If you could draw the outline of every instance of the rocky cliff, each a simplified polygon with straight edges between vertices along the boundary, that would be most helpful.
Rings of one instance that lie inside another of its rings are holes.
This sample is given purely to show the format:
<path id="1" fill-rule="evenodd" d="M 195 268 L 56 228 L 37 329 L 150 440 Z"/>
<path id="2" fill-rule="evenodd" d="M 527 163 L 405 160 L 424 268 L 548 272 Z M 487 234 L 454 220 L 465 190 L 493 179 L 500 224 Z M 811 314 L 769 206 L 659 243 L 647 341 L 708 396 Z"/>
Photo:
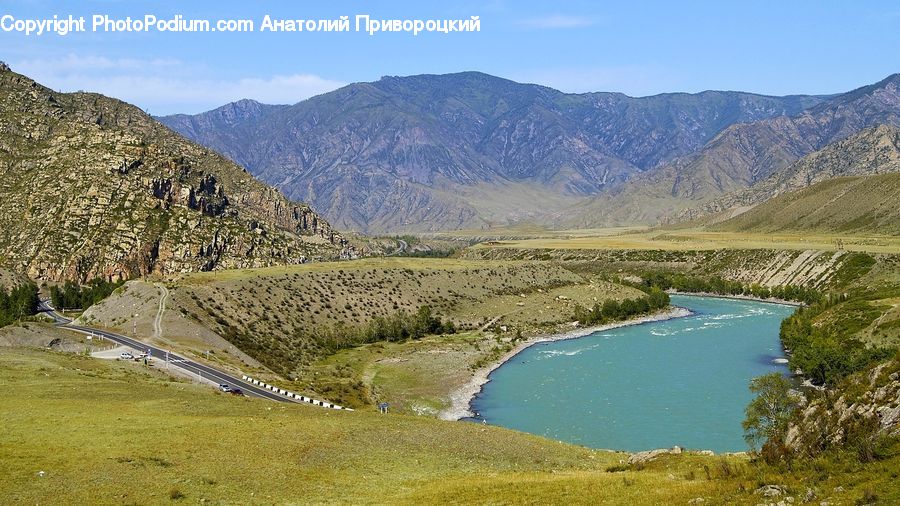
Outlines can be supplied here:
<path id="1" fill-rule="evenodd" d="M 91 93 L 60 94 L 6 68 L 0 70 L 0 203 L 0 264 L 35 278 L 84 280 L 97 276 L 115 280 L 153 273 L 158 274 L 303 262 L 311 259 L 337 257 L 346 241 L 307 205 L 289 201 L 279 192 L 259 182 L 234 163 L 175 134 L 132 105 Z"/>
<path id="2" fill-rule="evenodd" d="M 789 428 L 785 443 L 795 451 L 814 456 L 835 446 L 855 447 L 863 459 L 873 459 L 880 436 L 900 434 L 900 361 L 895 359 L 880 364 L 850 378 L 839 389 L 831 390 L 808 391 L 803 398 L 801 411 Z"/>

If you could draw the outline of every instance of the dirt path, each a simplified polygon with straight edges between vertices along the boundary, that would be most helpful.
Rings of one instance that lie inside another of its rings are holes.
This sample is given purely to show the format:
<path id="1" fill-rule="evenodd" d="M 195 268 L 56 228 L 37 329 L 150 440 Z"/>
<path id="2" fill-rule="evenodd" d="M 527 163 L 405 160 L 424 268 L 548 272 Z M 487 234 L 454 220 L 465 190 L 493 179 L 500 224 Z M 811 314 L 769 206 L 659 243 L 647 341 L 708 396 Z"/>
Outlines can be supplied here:
<path id="1" fill-rule="evenodd" d="M 159 289 L 161 294 L 160 297 L 157 314 L 154 320 L 154 330 L 153 337 L 157 339 L 161 338 L 163 333 L 162 324 L 162 320 L 166 307 L 166 301 L 169 296 L 169 291 L 163 284 L 159 283 L 154 285 Z"/>
<path id="2" fill-rule="evenodd" d="M 479 330 L 483 332 L 484 331 L 490 327 L 495 323 L 501 319 L 504 315 L 498 315 L 492 319 L 487 323 L 480 328 Z"/>

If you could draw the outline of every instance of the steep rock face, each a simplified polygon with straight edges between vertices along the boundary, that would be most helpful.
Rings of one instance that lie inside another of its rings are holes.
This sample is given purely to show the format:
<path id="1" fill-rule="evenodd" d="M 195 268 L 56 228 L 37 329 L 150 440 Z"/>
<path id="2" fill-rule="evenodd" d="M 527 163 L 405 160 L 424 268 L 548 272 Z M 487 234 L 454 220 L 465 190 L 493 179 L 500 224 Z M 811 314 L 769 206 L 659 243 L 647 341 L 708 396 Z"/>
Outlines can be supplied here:
<path id="1" fill-rule="evenodd" d="M 463 251 L 462 258 L 494 260 L 552 260 L 560 262 L 587 263 L 603 267 L 609 271 L 640 272 L 658 269 L 684 271 L 700 277 L 716 276 L 729 280 L 769 287 L 792 285 L 823 289 L 832 285 L 841 270 L 852 256 L 843 251 L 800 250 L 734 250 L 730 249 L 693 251 L 583 249 L 522 249 L 507 247 L 490 248 L 470 248 Z"/>
<path id="2" fill-rule="evenodd" d="M 829 179 L 847 176 L 864 176 L 900 172 L 900 128 L 889 125 L 880 125 L 860 132 L 806 156 L 795 163 L 774 173 L 769 177 L 748 189 L 727 194 L 701 206 L 683 211 L 677 216 L 677 220 L 691 220 L 731 210 L 742 211 L 782 194 L 802 189 Z"/>
<path id="3" fill-rule="evenodd" d="M 743 190 L 761 183 L 774 173 L 789 166 L 802 157 L 867 128 L 881 125 L 900 126 L 900 74 L 895 74 L 877 83 L 832 98 L 795 116 L 784 116 L 748 123 L 735 124 L 725 129 L 698 152 L 673 161 L 645 174 L 638 175 L 613 191 L 601 194 L 592 202 L 581 204 L 554 222 L 557 226 L 579 227 L 644 222 L 669 221 L 685 209 L 703 206 L 709 201 L 724 194 Z"/>
<path id="4" fill-rule="evenodd" d="M 522 84 L 474 72 L 455 74 L 384 78 L 376 82 L 355 84 L 292 106 L 266 106 L 245 100 L 196 116 L 170 116 L 160 120 L 190 138 L 219 151 L 292 197 L 311 202 L 338 226 L 371 232 L 472 227 L 533 217 L 564 208 L 568 200 L 593 195 L 671 159 L 695 151 L 730 124 L 797 113 L 824 100 L 820 97 L 771 97 L 735 92 L 706 92 L 698 94 L 669 94 L 637 99 L 614 93 L 566 94 L 541 86 Z M 531 190 L 527 200 L 537 213 L 497 207 L 495 202 L 523 200 L 522 187 Z"/>
<path id="5" fill-rule="evenodd" d="M 288 201 L 277 191 L 262 184 L 228 160 L 173 133 L 133 106 L 92 93 L 59 94 L 9 70 L 0 71 L 0 228 L 0 263 L 35 278 L 84 280 L 97 276 L 115 280 L 151 273 L 166 273 L 303 262 L 313 258 L 337 256 L 346 241 L 306 205 Z"/>
<path id="6" fill-rule="evenodd" d="M 863 446 L 867 442 L 872 444 L 879 435 L 900 435 L 900 365 L 897 360 L 891 360 L 874 367 L 866 373 L 850 378 L 841 390 L 832 392 L 809 393 L 800 414 L 789 428 L 786 442 L 788 446 L 798 452 L 814 455 L 833 447 L 848 443 Z"/>

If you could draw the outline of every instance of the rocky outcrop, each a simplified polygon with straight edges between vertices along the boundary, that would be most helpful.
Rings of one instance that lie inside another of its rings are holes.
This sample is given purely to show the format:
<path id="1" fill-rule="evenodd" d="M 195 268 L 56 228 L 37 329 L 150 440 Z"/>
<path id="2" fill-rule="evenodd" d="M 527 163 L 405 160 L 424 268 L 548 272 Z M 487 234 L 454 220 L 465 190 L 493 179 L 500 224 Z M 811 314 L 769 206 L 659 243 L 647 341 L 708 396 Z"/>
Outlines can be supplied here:
<path id="1" fill-rule="evenodd" d="M 83 281 L 97 276 L 114 280 L 143 275 L 299 263 L 322 258 L 337 258 L 348 243 L 307 205 L 288 200 L 275 189 L 260 183 L 230 161 L 175 134 L 133 106 L 95 94 L 59 94 L 7 69 L 0 77 L 0 174 L 0 263 L 37 279 Z"/>
<path id="2" fill-rule="evenodd" d="M 680 454 L 684 451 L 680 447 L 676 446 L 670 449 L 657 449 L 639 452 L 630 455 L 627 461 L 627 464 L 632 465 L 643 464 L 659 458 L 660 456 L 674 454 Z"/>
<path id="3" fill-rule="evenodd" d="M 798 419 L 789 428 L 785 443 L 796 452 L 815 454 L 837 445 L 853 444 L 858 446 L 865 445 L 881 435 L 900 435 L 900 361 L 895 359 L 876 366 L 849 379 L 847 385 L 836 391 L 827 390 L 808 392 Z"/>

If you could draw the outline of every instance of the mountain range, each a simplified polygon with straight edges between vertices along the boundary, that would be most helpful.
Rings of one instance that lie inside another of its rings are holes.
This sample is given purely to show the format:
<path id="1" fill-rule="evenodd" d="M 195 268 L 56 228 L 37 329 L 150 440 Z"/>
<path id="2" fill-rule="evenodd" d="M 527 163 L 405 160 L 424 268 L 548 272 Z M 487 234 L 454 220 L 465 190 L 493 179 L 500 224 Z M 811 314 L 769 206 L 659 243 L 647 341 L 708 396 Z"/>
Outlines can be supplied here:
<path id="1" fill-rule="evenodd" d="M 633 179 L 615 191 L 601 195 L 574 213 L 574 217 L 562 222 L 563 226 L 592 226 L 633 222 L 654 223 L 658 221 L 670 221 L 685 209 L 699 206 L 721 195 L 755 186 L 777 171 L 790 165 L 802 157 L 867 128 L 879 125 L 900 126 L 900 74 L 894 74 L 878 83 L 833 97 L 796 115 L 788 115 L 754 122 L 733 124 L 710 141 L 700 150 Z"/>
<path id="2" fill-rule="evenodd" d="M 154 119 L 132 105 L 93 93 L 57 93 L 0 64 L 0 267 L 45 280 L 126 279 L 144 275 L 296 263 L 353 254 L 348 241 L 329 224 L 329 217 L 345 228 L 374 233 L 437 230 L 530 222 L 567 228 L 680 220 L 725 229 L 833 229 L 890 233 L 900 154 L 900 74 L 842 95 L 771 97 L 735 92 L 710 92 L 634 98 L 608 92 L 573 95 L 476 73 L 384 78 L 377 82 L 357 84 L 287 107 L 242 101 L 199 115 Z"/>
<path id="3" fill-rule="evenodd" d="M 685 210 L 677 214 L 677 221 L 695 220 L 691 223 L 703 222 L 709 224 L 733 217 L 775 197 L 797 191 L 830 179 L 849 176 L 867 176 L 900 172 L 900 128 L 888 124 L 865 129 L 845 139 L 833 143 L 804 157 L 792 164 L 776 171 L 765 179 L 744 190 L 732 192 L 712 200 L 698 207 Z M 898 195 L 892 197 L 897 200 Z"/>
<path id="4" fill-rule="evenodd" d="M 566 94 L 540 85 L 522 84 L 476 72 L 383 78 L 376 82 L 354 84 L 295 104 L 275 106 L 244 100 L 196 116 L 176 115 L 158 119 L 174 130 L 221 153 L 292 198 L 309 202 L 336 226 L 371 233 L 476 228 L 527 221 L 562 224 L 581 220 L 585 225 L 659 218 L 655 212 L 624 214 L 591 208 L 613 195 L 629 192 L 629 181 L 636 180 L 645 185 L 702 152 L 735 126 L 794 117 L 832 102 L 839 97 L 816 96 L 773 97 L 737 92 L 676 93 L 637 98 L 615 93 Z M 676 200 L 692 193 L 682 185 L 675 189 Z M 749 183 L 753 178 L 735 176 L 735 180 Z M 716 195 L 734 186 L 727 184 Z"/>
<path id="5" fill-rule="evenodd" d="M 96 277 L 113 280 L 144 275 L 304 262 L 311 259 L 337 257 L 346 245 L 344 238 L 307 205 L 288 200 L 276 190 L 261 183 L 231 161 L 176 134 L 134 106 L 93 93 L 57 93 L 0 64 L 0 202 L 0 265 L 35 279 L 84 281 Z"/>

